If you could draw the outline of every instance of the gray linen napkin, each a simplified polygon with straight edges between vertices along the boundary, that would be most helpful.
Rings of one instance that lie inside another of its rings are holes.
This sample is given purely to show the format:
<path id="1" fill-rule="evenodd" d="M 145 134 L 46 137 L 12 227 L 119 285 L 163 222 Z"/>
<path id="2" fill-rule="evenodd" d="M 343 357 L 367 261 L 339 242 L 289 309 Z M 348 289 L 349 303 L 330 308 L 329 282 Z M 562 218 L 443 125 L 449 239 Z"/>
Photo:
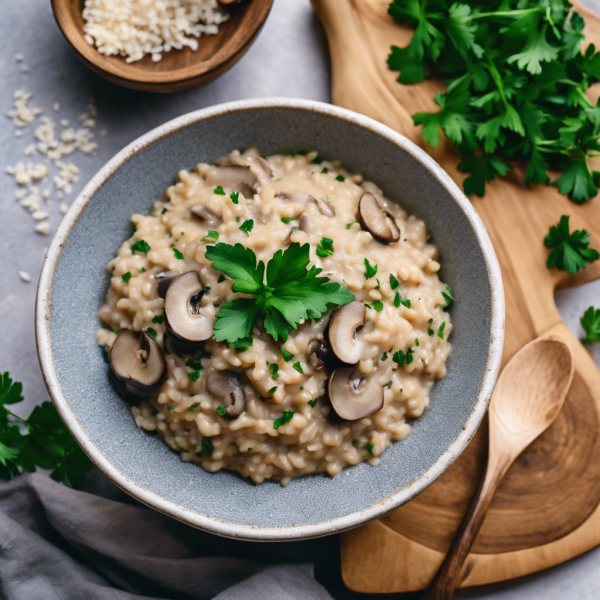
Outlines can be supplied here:
<path id="1" fill-rule="evenodd" d="M 86 486 L 92 493 L 70 489 L 41 474 L 22 475 L 10 482 L 0 481 L 0 599 L 5 600 L 198 600 L 202 599 L 229 600 L 331 600 L 329 593 L 314 580 L 312 564 L 272 564 L 316 560 L 324 546 L 317 540 L 291 544 L 261 544 L 228 540 L 193 529 L 135 502 L 97 473 Z"/>

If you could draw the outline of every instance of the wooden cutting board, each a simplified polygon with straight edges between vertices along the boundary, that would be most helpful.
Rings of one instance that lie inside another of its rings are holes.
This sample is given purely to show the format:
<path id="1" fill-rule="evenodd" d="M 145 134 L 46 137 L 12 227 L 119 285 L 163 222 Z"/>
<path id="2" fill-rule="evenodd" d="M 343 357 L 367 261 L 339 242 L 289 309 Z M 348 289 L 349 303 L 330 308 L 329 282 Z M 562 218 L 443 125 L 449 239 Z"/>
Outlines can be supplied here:
<path id="1" fill-rule="evenodd" d="M 483 584 L 518 577 L 564 562 L 600 544 L 600 373 L 584 346 L 569 332 L 559 316 L 553 297 L 555 288 L 577 285 L 600 278 L 600 260 L 575 276 L 545 268 L 548 251 L 543 245 L 544 236 L 563 214 L 571 214 L 571 229 L 585 228 L 591 232 L 592 247 L 600 248 L 600 198 L 578 206 L 549 186 L 524 187 L 522 172 L 515 172 L 510 179 L 490 184 L 484 199 L 472 198 L 473 205 L 485 223 L 501 265 L 506 295 L 507 323 L 503 362 L 507 362 L 517 350 L 534 338 L 551 332 L 568 342 L 575 356 L 576 372 L 564 409 L 554 425 L 519 458 L 501 483 L 480 534 L 465 565 L 461 587 Z M 487 441 L 487 426 L 485 422 L 465 452 L 437 482 L 408 504 L 377 521 L 345 534 L 342 539 L 342 575 L 347 586 L 355 591 L 373 593 L 407 592 L 424 588 L 436 572 L 472 496 L 484 466 Z M 458 156 L 449 143 L 432 149 L 423 142 L 419 128 L 414 127 L 410 114 L 420 111 L 438 111 L 432 97 L 441 87 L 439 82 L 429 81 L 407 87 L 396 82 L 397 73 L 388 70 L 386 61 L 391 45 L 405 46 L 413 31 L 395 23 L 387 14 L 388 0 L 310 0 L 327 32 L 332 62 L 332 95 L 333 103 L 372 117 L 400 132 L 428 151 L 462 187 L 463 174 L 457 172 Z M 586 39 L 600 48 L 600 19 L 583 5 L 573 2 L 586 21 Z"/>

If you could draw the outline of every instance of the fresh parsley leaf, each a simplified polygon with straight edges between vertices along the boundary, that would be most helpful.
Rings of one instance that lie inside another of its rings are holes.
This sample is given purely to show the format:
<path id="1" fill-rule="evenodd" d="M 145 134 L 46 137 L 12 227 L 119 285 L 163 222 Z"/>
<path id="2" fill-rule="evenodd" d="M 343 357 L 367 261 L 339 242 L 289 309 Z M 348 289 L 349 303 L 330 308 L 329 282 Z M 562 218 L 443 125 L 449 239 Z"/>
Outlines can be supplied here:
<path id="1" fill-rule="evenodd" d="M 214 192 L 213 193 L 217 195 L 226 195 L 224 190 L 222 186 L 217 186 L 214 190 Z"/>
<path id="2" fill-rule="evenodd" d="M 452 305 L 454 300 L 453 296 L 453 292 L 452 288 L 448 285 L 446 283 L 445 287 L 445 291 L 441 291 L 443 299 L 444 297 L 445 302 L 442 306 L 442 309 L 447 310 Z"/>
<path id="3" fill-rule="evenodd" d="M 244 337 L 230 343 L 230 346 L 235 349 L 242 351 L 247 351 L 253 344 L 253 338 L 250 336 Z M 219 306 L 216 303 L 215 306 Z"/>
<path id="4" fill-rule="evenodd" d="M 164 315 L 157 315 L 153 317 L 152 321 L 153 323 L 162 324 L 164 320 Z"/>
<path id="5" fill-rule="evenodd" d="M 596 309 L 591 305 L 584 313 L 580 321 L 586 335 L 581 341 L 585 344 L 590 344 L 593 342 L 600 342 L 600 309 Z"/>
<path id="6" fill-rule="evenodd" d="M 386 361 L 388 357 L 387 351 L 382 354 L 381 361 Z"/>
<path id="7" fill-rule="evenodd" d="M 312 164 L 321 164 L 324 160 L 324 158 L 319 155 L 318 155 L 311 161 L 309 162 Z"/>
<path id="8" fill-rule="evenodd" d="M 179 260 L 184 260 L 185 258 L 184 254 L 176 248 L 173 248 L 173 250 L 175 257 Z"/>
<path id="9" fill-rule="evenodd" d="M 322 237 L 317 246 L 316 251 L 317 256 L 324 258 L 333 255 L 334 251 L 333 250 L 333 240 L 329 238 Z"/>
<path id="10" fill-rule="evenodd" d="M 403 300 L 399 292 L 397 291 L 395 295 L 394 301 L 394 305 L 397 309 L 401 304 L 407 308 L 411 308 L 411 302 L 409 299 Z"/>
<path id="11" fill-rule="evenodd" d="M 364 259 L 365 271 L 365 278 L 368 279 L 373 277 L 377 274 L 378 266 L 376 265 L 371 265 L 367 258 Z"/>
<path id="12" fill-rule="evenodd" d="M 374 445 L 370 443 L 369 442 L 366 446 L 366 448 L 369 453 L 369 454 L 373 455 L 373 451 Z"/>
<path id="13" fill-rule="evenodd" d="M 152 328 L 149 327 L 145 330 L 148 335 L 154 339 L 156 338 L 157 334 L 156 330 Z"/>
<path id="14" fill-rule="evenodd" d="M 444 331 L 446 324 L 445 320 L 444 322 L 442 322 L 438 329 L 437 334 L 440 339 L 443 339 L 444 337 Z"/>
<path id="15" fill-rule="evenodd" d="M 344 176 L 340 174 L 341 175 L 336 176 L 336 180 L 341 182 L 345 181 L 345 176 Z"/>
<path id="16" fill-rule="evenodd" d="M 379 312 L 382 311 L 383 307 L 383 303 L 381 301 L 377 300 L 376 299 L 373 303 L 373 308 L 377 311 Z"/>
<path id="17" fill-rule="evenodd" d="M 251 249 L 247 249 L 239 243 L 234 246 L 220 242 L 214 246 L 207 246 L 205 257 L 212 262 L 212 266 L 234 280 L 232 292 L 256 295 L 261 294 L 265 268 L 262 260 L 257 264 L 256 255 Z"/>
<path id="18" fill-rule="evenodd" d="M 212 455 L 214 449 L 214 445 L 209 437 L 203 436 L 200 446 L 196 452 L 196 455 L 201 456 L 205 454 Z"/>
<path id="19" fill-rule="evenodd" d="M 207 235 L 202 238 L 202 241 L 209 242 L 213 243 L 212 242 L 219 239 L 219 234 L 217 231 L 211 230 L 209 231 L 208 231 Z"/>
<path id="20" fill-rule="evenodd" d="M 204 368 L 203 367 L 200 357 L 192 357 L 185 362 L 186 366 L 192 369 L 200 370 Z"/>
<path id="21" fill-rule="evenodd" d="M 277 364 L 273 363 L 269 365 L 269 371 L 270 369 L 272 379 L 276 381 L 280 378 L 278 373 L 279 367 Z"/>
<path id="22" fill-rule="evenodd" d="M 327 174 L 329 172 L 327 167 L 324 167 L 321 171 L 321 173 Z"/>
<path id="23" fill-rule="evenodd" d="M 232 192 L 230 195 L 230 199 L 232 200 L 233 204 L 236 204 L 236 206 L 239 202 L 239 192 Z"/>
<path id="24" fill-rule="evenodd" d="M 353 225 L 358 223 L 358 221 L 353 221 L 351 222 L 346 224 L 346 229 L 350 229 Z"/>
<path id="25" fill-rule="evenodd" d="M 128 283 L 132 276 L 131 272 L 128 271 L 122 275 L 122 279 L 124 283 Z"/>
<path id="26" fill-rule="evenodd" d="M 319 398 L 314 398 L 316 399 L 309 400 L 308 403 L 310 406 L 314 408 L 316 406 L 318 399 Z"/>
<path id="27" fill-rule="evenodd" d="M 164 215 L 167 211 L 168 213 L 168 209 L 166 207 L 162 209 L 161 214 L 162 215 Z"/>
<path id="28" fill-rule="evenodd" d="M 282 216 L 281 221 L 286 224 L 291 222 L 297 220 L 297 217 L 293 216 L 295 217 L 283 217 Z"/>
<path id="29" fill-rule="evenodd" d="M 283 346 L 280 346 L 280 351 L 285 362 L 288 362 L 293 359 L 294 355 L 286 350 Z"/>
<path id="30" fill-rule="evenodd" d="M 560 219 L 558 225 L 552 226 L 549 233 L 544 240 L 545 246 L 553 249 L 548 258 L 547 263 L 547 268 L 551 269 L 555 267 L 574 275 L 579 269 L 586 269 L 586 262 L 593 262 L 599 259 L 600 255 L 596 250 L 589 248 L 590 240 L 590 234 L 585 230 L 577 230 L 570 234 L 569 221 L 570 216 L 564 215 Z"/>
<path id="31" fill-rule="evenodd" d="M 279 387 L 275 386 L 268 391 L 268 395 L 271 396 L 275 393 L 278 388 Z"/>
<path id="32" fill-rule="evenodd" d="M 304 374 L 303 368 L 300 362 L 295 362 L 292 366 L 295 370 L 301 374 Z"/>
<path id="33" fill-rule="evenodd" d="M 217 414 L 221 416 L 225 416 L 226 414 L 226 409 L 224 405 L 219 405 L 216 409 Z"/>
<path id="34" fill-rule="evenodd" d="M 406 361 L 406 356 L 403 350 L 397 350 L 393 355 L 392 360 L 400 366 L 404 366 Z"/>
<path id="35" fill-rule="evenodd" d="M 151 248 L 146 241 L 142 239 L 136 242 L 130 246 L 132 253 L 134 252 L 138 252 L 146 255 Z"/>
<path id="36" fill-rule="evenodd" d="M 390 286 L 392 290 L 396 289 L 399 285 L 399 281 L 397 279 L 394 275 L 390 273 L 389 279 L 390 283 Z"/>
<path id="37" fill-rule="evenodd" d="M 273 428 L 277 430 L 281 426 L 286 424 L 292 420 L 294 413 L 293 411 L 284 411 L 282 417 L 281 417 L 274 421 L 274 423 Z"/>
<path id="38" fill-rule="evenodd" d="M 247 219 L 239 228 L 240 230 L 244 232 L 249 236 L 249 234 L 252 230 L 254 225 L 254 220 L 252 219 Z"/>

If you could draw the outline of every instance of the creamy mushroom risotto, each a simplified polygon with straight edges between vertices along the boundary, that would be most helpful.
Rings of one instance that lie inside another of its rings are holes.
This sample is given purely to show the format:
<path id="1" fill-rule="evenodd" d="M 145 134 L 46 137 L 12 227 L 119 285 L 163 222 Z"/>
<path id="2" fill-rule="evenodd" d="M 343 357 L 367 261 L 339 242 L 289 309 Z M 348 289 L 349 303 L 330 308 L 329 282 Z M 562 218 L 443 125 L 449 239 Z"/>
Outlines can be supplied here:
<path id="1" fill-rule="evenodd" d="M 366 461 L 375 466 L 384 450 L 410 433 L 409 419 L 419 417 L 427 407 L 433 382 L 443 377 L 449 350 L 451 289 L 439 281 L 438 249 L 428 241 L 425 224 L 386 198 L 376 185 L 311 151 L 264 157 L 255 148 L 221 157 L 213 165 L 199 164 L 193 172 L 182 171 L 150 215 L 133 214 L 134 233 L 108 265 L 112 283 L 99 314 L 104 326 L 98 333 L 98 343 L 108 348 L 110 365 L 124 392 L 138 398 L 131 410 L 138 426 L 157 433 L 185 461 L 197 462 L 208 471 L 233 470 L 257 482 L 272 478 L 286 485 L 293 477 L 322 471 L 334 476 L 347 466 Z"/>

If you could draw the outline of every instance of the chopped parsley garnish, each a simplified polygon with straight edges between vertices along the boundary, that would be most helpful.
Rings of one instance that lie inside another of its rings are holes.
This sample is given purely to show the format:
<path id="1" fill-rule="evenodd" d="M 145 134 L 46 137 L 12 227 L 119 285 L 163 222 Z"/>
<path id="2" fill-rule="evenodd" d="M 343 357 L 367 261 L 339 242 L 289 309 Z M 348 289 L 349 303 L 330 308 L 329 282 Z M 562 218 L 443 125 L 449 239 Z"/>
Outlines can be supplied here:
<path id="1" fill-rule="evenodd" d="M 152 320 L 153 323 L 162 324 L 164 320 L 164 315 L 156 315 Z"/>
<path id="2" fill-rule="evenodd" d="M 324 160 L 324 158 L 319 155 L 318 155 L 311 161 L 309 162 L 312 164 L 321 164 Z"/>
<path id="3" fill-rule="evenodd" d="M 196 382 L 200 377 L 200 370 L 197 369 L 195 370 L 190 371 L 188 375 L 190 380 L 193 382 Z"/>
<path id="4" fill-rule="evenodd" d="M 427 361 L 423 359 L 421 359 L 421 361 L 423 365 L 423 366 L 427 366 Z"/>
<path id="5" fill-rule="evenodd" d="M 159 413 L 160 415 L 160 411 L 159 411 L 155 408 L 152 406 L 150 408 L 152 415 L 156 417 Z"/>
<path id="6" fill-rule="evenodd" d="M 415 340 L 415 346 L 419 347 L 417 346 L 419 346 L 419 341 L 416 337 Z"/>
<path id="7" fill-rule="evenodd" d="M 203 366 L 200 357 L 192 357 L 185 362 L 186 366 L 192 369 L 199 369 L 199 370 L 203 369 Z"/>
<path id="8" fill-rule="evenodd" d="M 230 195 L 230 199 L 232 200 L 233 204 L 235 204 L 237 205 L 239 201 L 239 192 L 232 192 Z"/>
<path id="9" fill-rule="evenodd" d="M 161 214 L 162 215 L 164 215 L 167 211 L 168 213 L 168 209 L 166 207 L 162 209 Z"/>
<path id="10" fill-rule="evenodd" d="M 373 451 L 374 445 L 370 443 L 369 442 L 366 446 L 366 448 L 369 453 L 369 454 L 373 455 Z"/>
<path id="11" fill-rule="evenodd" d="M 376 299 L 373 303 L 373 308 L 377 311 L 379 312 L 382 311 L 383 307 L 383 303 L 381 301 L 377 300 Z"/>
<path id="12" fill-rule="evenodd" d="M 427 331 L 427 332 L 429 336 L 433 336 L 434 335 L 434 331 L 430 326 Z"/>
<path id="13" fill-rule="evenodd" d="M 253 219 L 249 219 L 245 221 L 244 221 L 240 227 L 239 228 L 240 230 L 244 232 L 249 236 L 249 234 L 252 230 L 253 229 L 254 221 Z"/>
<path id="14" fill-rule="evenodd" d="M 221 416 L 225 416 L 226 414 L 226 409 L 224 405 L 219 405 L 216 409 L 217 414 Z"/>
<path id="15" fill-rule="evenodd" d="M 586 335 L 581 341 L 585 344 L 590 344 L 593 342 L 600 342 L 600 309 L 596 309 L 591 305 L 585 312 L 580 321 Z"/>
<path id="16" fill-rule="evenodd" d="M 149 327 L 145 330 L 148 335 L 154 339 L 156 338 L 157 334 L 156 330 L 153 330 L 155 329 Z"/>
<path id="17" fill-rule="evenodd" d="M 173 408 L 168 405 L 167 404 L 166 408 L 168 412 L 172 412 Z"/>
<path id="18" fill-rule="evenodd" d="M 365 302 L 364 305 L 366 308 L 371 309 L 372 307 L 371 305 Z"/>
<path id="19" fill-rule="evenodd" d="M 387 385 L 388 386 L 386 386 L 388 390 L 391 389 L 392 385 L 392 380 L 390 380 Z"/>
<path id="20" fill-rule="evenodd" d="M 547 259 L 547 268 L 552 270 L 553 266 L 565 271 L 570 274 L 574 274 L 580 269 L 586 269 L 586 262 L 593 262 L 600 258 L 600 254 L 594 249 L 589 248 L 590 238 L 589 232 L 585 230 L 577 230 L 572 233 L 569 230 L 569 216 L 563 215 L 560 219 L 559 224 L 551 227 L 549 233 L 544 240 L 544 245 L 549 248 L 554 248 Z"/>
<path id="21" fill-rule="evenodd" d="M 324 258 L 333 255 L 334 251 L 333 250 L 333 240 L 329 238 L 322 237 L 317 246 L 316 251 L 317 256 Z"/>
<path id="22" fill-rule="evenodd" d="M 453 292 L 452 288 L 448 285 L 446 283 L 445 287 L 445 291 L 442 292 L 442 295 L 445 301 L 446 302 L 442 305 L 442 309 L 446 310 L 447 309 L 452 305 L 454 300 L 453 296 Z"/>
<path id="23" fill-rule="evenodd" d="M 285 362 L 288 362 L 293 359 L 294 355 L 286 350 L 283 346 L 280 346 L 280 351 Z"/>
<path id="24" fill-rule="evenodd" d="M 122 279 L 124 283 L 128 283 L 132 276 L 131 272 L 128 271 L 122 275 Z"/>
<path id="25" fill-rule="evenodd" d="M 204 293 L 206 293 L 206 295 L 209 291 L 210 293 L 211 287 L 207 285 L 207 286 L 204 287 Z"/>
<path id="26" fill-rule="evenodd" d="M 130 246 L 132 253 L 134 252 L 138 252 L 146 255 L 151 248 L 146 241 L 142 239 L 136 242 Z"/>
<path id="27" fill-rule="evenodd" d="M 377 273 L 378 269 L 378 265 L 371 265 L 367 258 L 364 259 L 365 271 L 365 278 L 368 279 L 374 277 Z"/>
<path id="28" fill-rule="evenodd" d="M 584 21 L 568 0 L 457 3 L 452 0 L 393 0 L 387 11 L 395 20 L 416 28 L 410 43 L 404 47 L 392 46 L 388 61 L 390 69 L 400 72 L 399 81 L 404 84 L 416 83 L 433 74 L 443 79 L 447 91 L 434 97 L 440 111 L 413 114 L 414 125 L 423 125 L 422 135 L 430 145 L 437 146 L 441 142 L 440 131 L 459 149 L 462 160 L 458 169 L 471 175 L 464 182 L 465 193 L 483 196 L 487 182 L 506 175 L 511 168 L 509 161 L 526 161 L 526 185 L 545 183 L 553 185 L 576 202 L 582 202 L 597 195 L 600 176 L 589 159 L 598 154 L 600 129 L 600 105 L 591 103 L 586 94 L 590 86 L 600 80 L 600 58 L 592 44 L 582 54 Z M 563 174 L 552 183 L 547 172 L 559 171 Z"/>
<path id="29" fill-rule="evenodd" d="M 303 368 L 300 362 L 295 362 L 292 366 L 295 370 L 301 374 L 304 374 Z"/>
<path id="30" fill-rule="evenodd" d="M 226 195 L 224 190 L 222 186 L 217 186 L 214 190 L 214 194 L 219 195 Z"/>
<path id="31" fill-rule="evenodd" d="M 281 426 L 290 422 L 293 417 L 294 413 L 293 411 L 284 411 L 282 417 L 281 417 L 274 421 L 274 425 L 273 426 L 276 430 Z"/>
<path id="32" fill-rule="evenodd" d="M 401 296 L 399 292 L 396 292 L 394 300 L 394 305 L 397 309 L 401 304 L 407 308 L 411 308 L 411 301 L 407 299 L 408 300 L 402 300 Z"/>
<path id="33" fill-rule="evenodd" d="M 110 326 L 112 330 L 116 333 L 119 333 L 120 330 L 119 327 L 116 326 L 112 324 Z"/>
<path id="34" fill-rule="evenodd" d="M 349 230 L 353 225 L 358 223 L 358 221 L 353 221 L 351 222 L 346 224 L 346 229 L 348 229 Z"/>
<path id="35" fill-rule="evenodd" d="M 172 232 L 167 232 L 166 236 L 170 238 L 171 236 L 172 238 Z"/>
<path id="36" fill-rule="evenodd" d="M 278 388 L 278 386 L 274 386 L 268 391 L 268 395 L 271 396 L 275 393 Z"/>
<path id="37" fill-rule="evenodd" d="M 201 456 L 205 454 L 212 455 L 214 449 L 214 445 L 209 437 L 203 436 L 201 444 L 196 453 L 196 455 Z"/>
<path id="38" fill-rule="evenodd" d="M 220 283 L 224 281 L 225 281 L 225 276 L 222 274 L 220 274 L 218 279 L 217 282 Z"/>
<path id="39" fill-rule="evenodd" d="M 233 342 L 230 342 L 230 346 L 235 349 L 242 351 L 247 351 L 253 344 L 253 338 L 250 336 L 246 336 L 248 337 L 241 338 Z M 217 303 L 215 306 L 219 306 Z"/>
<path id="40" fill-rule="evenodd" d="M 188 407 L 188 411 L 192 412 L 197 409 L 199 405 L 198 403 L 195 403 Z"/>
<path id="41" fill-rule="evenodd" d="M 274 363 L 269 365 L 269 369 L 271 373 L 272 379 L 276 381 L 279 379 L 279 373 L 278 375 L 279 366 Z"/>
<path id="42" fill-rule="evenodd" d="M 142 267 L 141 269 L 141 273 L 147 272 L 146 271 L 146 269 Z"/>
<path id="43" fill-rule="evenodd" d="M 209 242 L 220 239 L 219 238 L 219 234 L 217 231 L 211 230 L 202 238 L 202 241 Z"/>
<path id="44" fill-rule="evenodd" d="M 184 260 L 185 258 L 183 253 L 176 248 L 173 248 L 173 250 L 175 257 L 179 260 Z"/>
<path id="45" fill-rule="evenodd" d="M 281 220 L 283 223 L 287 224 L 298 219 L 294 216 L 292 217 L 282 217 Z"/>
<path id="46" fill-rule="evenodd" d="M 314 398 L 316 399 L 309 400 L 308 403 L 310 406 L 314 408 L 315 407 L 318 400 L 318 398 Z"/>
<path id="47" fill-rule="evenodd" d="M 344 176 L 340 174 L 341 175 L 336 176 L 336 180 L 341 182 L 345 181 L 345 177 Z"/>
<path id="48" fill-rule="evenodd" d="M 388 356 L 387 352 L 384 352 L 381 358 L 381 361 L 386 361 L 388 357 Z"/>
<path id="49" fill-rule="evenodd" d="M 390 284 L 390 286 L 392 290 L 393 290 L 399 287 L 399 282 L 397 278 L 391 273 L 390 274 L 389 278 Z"/>
<path id="50" fill-rule="evenodd" d="M 358 439 L 353 439 L 352 441 L 352 445 L 356 447 L 357 447 L 361 444 L 360 443 Z"/>
<path id="51" fill-rule="evenodd" d="M 412 348 L 409 348 L 406 353 L 406 364 L 408 365 L 412 363 L 414 358 L 414 354 Z"/>
<path id="52" fill-rule="evenodd" d="M 444 335 L 444 331 L 446 323 L 445 321 L 443 322 L 442 322 L 438 329 L 437 334 L 439 338 L 443 339 Z"/>
<path id="53" fill-rule="evenodd" d="M 295 330 L 302 319 L 320 319 L 323 314 L 355 299 L 348 289 L 323 277 L 317 277 L 322 270 L 314 266 L 307 270 L 309 259 L 309 244 L 292 243 L 285 251 L 278 250 L 266 266 L 262 261 L 257 262 L 255 253 L 239 244 L 233 246 L 219 242 L 216 246 L 208 246 L 205 255 L 215 269 L 221 271 L 234 280 L 231 291 L 255 296 L 251 298 L 237 298 L 226 303 L 217 313 L 213 337 L 216 341 L 226 341 L 230 343 L 251 335 L 252 327 L 260 314 L 264 314 L 264 329 L 275 341 L 286 340 L 290 331 Z"/>
<path id="54" fill-rule="evenodd" d="M 13 382 L 8 372 L 0 373 L 0 478 L 8 480 L 25 472 L 35 472 L 38 467 L 52 471 L 50 475 L 53 479 L 71 487 L 79 486 L 85 480 L 93 465 L 72 437 L 57 412 L 52 402 L 46 401 L 36 406 L 27 418 L 19 417 L 8 408 L 23 401 L 21 382 Z"/>
<path id="55" fill-rule="evenodd" d="M 393 362 L 397 363 L 400 366 L 404 366 L 406 361 L 406 356 L 404 352 L 405 351 L 399 350 L 394 353 L 394 354 L 392 358 Z"/>
<path id="56" fill-rule="evenodd" d="M 327 174 L 329 172 L 327 167 L 324 167 L 321 172 L 322 173 Z"/>
<path id="57" fill-rule="evenodd" d="M 297 155 L 305 155 L 309 153 L 309 151 L 307 150 L 302 150 L 298 151 L 294 151 L 290 152 L 289 156 L 294 157 Z"/>

